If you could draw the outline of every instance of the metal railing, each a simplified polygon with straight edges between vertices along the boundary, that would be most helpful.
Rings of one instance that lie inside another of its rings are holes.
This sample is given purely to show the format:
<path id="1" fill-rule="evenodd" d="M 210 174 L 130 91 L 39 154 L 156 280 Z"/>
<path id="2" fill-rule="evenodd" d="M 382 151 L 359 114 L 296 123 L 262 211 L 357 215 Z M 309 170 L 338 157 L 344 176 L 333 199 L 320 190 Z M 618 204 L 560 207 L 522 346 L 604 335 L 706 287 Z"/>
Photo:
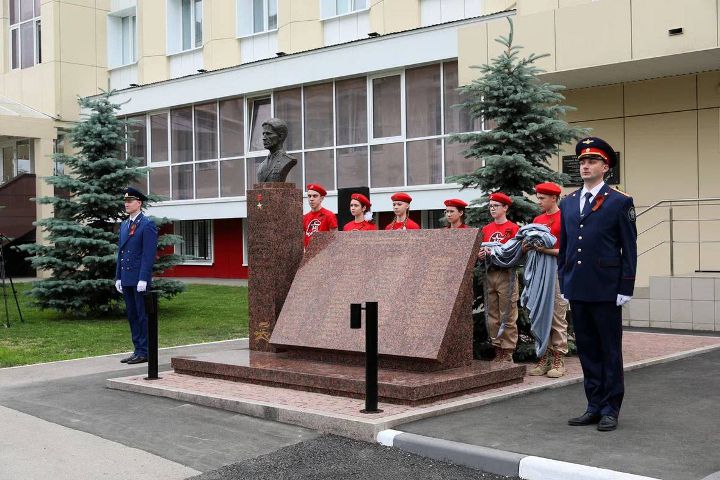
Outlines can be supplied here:
<path id="1" fill-rule="evenodd" d="M 720 222 L 720 218 L 702 218 L 699 213 L 701 206 L 716 206 L 720 205 L 720 197 L 708 197 L 704 198 L 674 199 L 661 200 L 648 207 L 637 214 L 638 219 L 642 216 L 656 209 L 663 208 L 667 208 L 668 212 L 668 217 L 653 224 L 643 230 L 638 232 L 638 238 L 647 233 L 664 224 L 668 224 L 669 230 L 669 234 L 667 240 L 663 240 L 646 249 L 638 254 L 638 258 L 662 245 L 669 244 L 669 253 L 670 275 L 674 276 L 674 265 L 675 251 L 674 246 L 679 243 L 686 244 L 697 244 L 698 250 L 698 266 L 697 271 L 701 271 L 701 244 L 705 244 L 720 243 L 720 238 L 717 240 L 701 240 L 700 232 L 698 232 L 698 240 L 675 240 L 675 223 L 680 222 L 695 222 L 699 223 L 708 222 Z M 691 207 L 696 206 L 698 210 L 698 218 L 675 218 L 674 211 L 674 207 Z"/>

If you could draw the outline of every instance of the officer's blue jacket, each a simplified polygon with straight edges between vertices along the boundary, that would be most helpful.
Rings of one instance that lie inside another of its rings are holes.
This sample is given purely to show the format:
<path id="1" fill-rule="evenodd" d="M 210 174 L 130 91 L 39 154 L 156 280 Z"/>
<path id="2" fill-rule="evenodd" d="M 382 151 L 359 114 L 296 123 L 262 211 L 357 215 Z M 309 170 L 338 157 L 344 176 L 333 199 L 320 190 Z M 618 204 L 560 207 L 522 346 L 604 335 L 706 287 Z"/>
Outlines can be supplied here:
<path id="1" fill-rule="evenodd" d="M 582 188 L 570 194 L 559 203 L 562 215 L 558 270 L 561 292 L 568 300 L 591 302 L 615 302 L 618 294 L 633 296 L 637 259 L 635 212 L 632 197 L 611 188 L 606 183 L 593 200 L 592 210 L 581 220 L 579 207 Z"/>
<path id="2" fill-rule="evenodd" d="M 122 222 L 120 228 L 120 235 L 115 280 L 121 280 L 122 286 L 137 286 L 139 280 L 147 282 L 149 288 L 152 275 L 152 271 L 156 256 L 157 248 L 158 231 L 154 222 L 141 213 L 131 224 L 129 219 Z"/>

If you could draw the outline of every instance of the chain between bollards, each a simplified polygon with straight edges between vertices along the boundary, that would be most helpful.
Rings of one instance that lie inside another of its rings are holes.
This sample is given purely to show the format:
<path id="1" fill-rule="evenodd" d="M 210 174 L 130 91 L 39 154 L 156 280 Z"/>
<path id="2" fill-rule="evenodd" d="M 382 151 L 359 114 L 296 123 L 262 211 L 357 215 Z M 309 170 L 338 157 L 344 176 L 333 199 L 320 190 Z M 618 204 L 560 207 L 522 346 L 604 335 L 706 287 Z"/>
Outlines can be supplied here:
<path id="1" fill-rule="evenodd" d="M 356 329 L 361 328 L 361 311 L 365 309 L 365 342 L 366 346 L 365 350 L 366 354 L 365 363 L 365 409 L 361 410 L 361 413 L 371 414 L 383 412 L 378 407 L 378 302 L 366 302 L 364 309 L 361 304 L 351 304 L 351 328 Z"/>
<path id="2" fill-rule="evenodd" d="M 143 379 L 148 380 L 152 380 L 161 379 L 158 375 L 158 291 L 149 291 L 144 295 L 145 309 L 148 318 L 147 325 L 148 357 L 148 376 Z"/>

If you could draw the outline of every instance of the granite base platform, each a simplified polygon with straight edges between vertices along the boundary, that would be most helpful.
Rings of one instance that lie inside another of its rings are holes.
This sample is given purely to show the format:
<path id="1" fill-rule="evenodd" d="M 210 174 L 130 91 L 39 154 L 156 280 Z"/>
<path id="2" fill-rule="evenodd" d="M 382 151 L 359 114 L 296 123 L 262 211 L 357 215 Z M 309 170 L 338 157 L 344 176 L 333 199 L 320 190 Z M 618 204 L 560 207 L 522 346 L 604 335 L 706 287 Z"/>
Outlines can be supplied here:
<path id="1" fill-rule="evenodd" d="M 190 357 L 173 357 L 171 364 L 177 374 L 191 375 L 342 396 L 352 398 L 365 398 L 365 368 L 360 366 L 337 364 L 291 358 L 282 353 L 260 352 L 238 349 L 203 354 Z M 380 401 L 395 404 L 415 406 L 470 393 L 478 392 L 522 382 L 527 367 L 518 365 L 473 361 L 470 365 L 434 372 L 415 372 L 380 368 L 378 389 Z"/>

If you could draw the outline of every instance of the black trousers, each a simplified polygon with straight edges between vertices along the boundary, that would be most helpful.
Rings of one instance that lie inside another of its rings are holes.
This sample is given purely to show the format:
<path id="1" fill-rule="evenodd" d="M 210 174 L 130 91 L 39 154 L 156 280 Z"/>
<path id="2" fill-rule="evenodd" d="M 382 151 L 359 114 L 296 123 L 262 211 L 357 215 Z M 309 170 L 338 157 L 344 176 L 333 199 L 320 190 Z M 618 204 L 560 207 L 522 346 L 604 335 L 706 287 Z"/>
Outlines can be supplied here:
<path id="1" fill-rule="evenodd" d="M 583 302 L 570 300 L 578 352 L 584 376 L 584 387 L 588 403 L 587 412 L 618 417 L 624 395 L 624 380 L 622 350 L 622 320 L 621 307 L 616 306 L 615 302 Z"/>

